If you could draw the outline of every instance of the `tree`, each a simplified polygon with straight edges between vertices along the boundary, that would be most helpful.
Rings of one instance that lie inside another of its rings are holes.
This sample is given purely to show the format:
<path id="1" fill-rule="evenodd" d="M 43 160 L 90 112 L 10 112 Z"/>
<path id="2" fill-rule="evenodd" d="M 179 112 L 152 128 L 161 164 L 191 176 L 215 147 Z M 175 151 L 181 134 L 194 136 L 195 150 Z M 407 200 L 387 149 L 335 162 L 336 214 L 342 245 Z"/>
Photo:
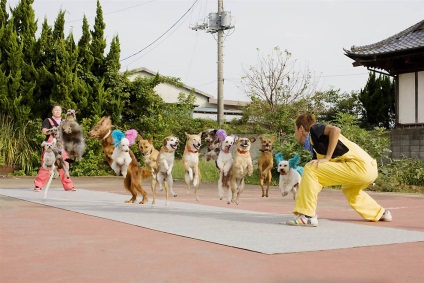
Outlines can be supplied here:
<path id="1" fill-rule="evenodd" d="M 9 16 L 7 12 L 6 7 L 7 0 L 0 0 L 0 29 L 6 26 L 8 19 Z"/>
<path id="2" fill-rule="evenodd" d="M 104 73 L 104 51 L 106 47 L 106 41 L 104 38 L 104 30 L 106 26 L 103 20 L 103 14 L 101 6 L 99 0 L 97 2 L 97 7 L 94 28 L 91 32 L 92 40 L 90 48 L 93 56 L 94 60 L 91 70 L 94 76 L 102 77 Z"/>
<path id="3" fill-rule="evenodd" d="M 362 113 L 362 106 L 358 98 L 358 92 L 345 93 L 347 92 L 341 93 L 340 90 L 331 89 L 326 91 L 318 92 L 317 93 L 315 101 L 315 112 L 319 113 L 318 118 L 319 120 L 328 121 L 328 122 L 333 121 L 338 117 L 338 113 L 342 113 L 349 114 L 355 117 L 359 118 Z"/>
<path id="4" fill-rule="evenodd" d="M 374 72 L 370 72 L 367 83 L 363 90 L 360 91 L 359 95 L 359 99 L 363 106 L 362 119 L 364 126 L 372 127 L 377 126 L 387 128 L 385 129 L 393 128 L 395 123 L 395 91 L 393 82 L 388 76 L 380 75 L 377 79 Z"/>
<path id="5" fill-rule="evenodd" d="M 245 71 L 242 80 L 242 85 L 247 96 L 251 99 L 251 103 L 245 110 L 243 114 L 245 118 L 241 121 L 248 122 L 253 126 L 252 130 L 259 133 L 268 132 L 272 132 L 277 133 L 281 138 L 286 130 L 293 127 L 293 117 L 296 117 L 298 113 L 312 110 L 314 102 L 316 82 L 312 78 L 312 72 L 307 68 L 303 69 L 297 68 L 297 62 L 291 58 L 292 54 L 286 50 L 283 52 L 276 46 L 270 55 L 266 56 L 261 55 L 258 49 L 258 63 Z"/>
<path id="6" fill-rule="evenodd" d="M 35 13 L 32 7 L 33 0 L 21 0 L 18 4 L 12 11 L 12 19 L 14 26 L 14 28 L 18 36 L 18 42 L 23 44 L 23 53 L 25 62 L 31 62 L 33 55 L 34 50 L 33 48 L 36 41 L 37 22 L 35 19 Z M 24 74 L 25 79 L 27 74 Z"/>
<path id="7" fill-rule="evenodd" d="M 268 110 L 272 112 L 276 111 L 279 105 L 287 105 L 305 98 L 310 98 L 314 94 L 316 83 L 312 79 L 312 73 L 307 67 L 304 69 L 298 69 L 296 60 L 291 59 L 292 54 L 286 50 L 282 52 L 279 47 L 275 47 L 270 55 L 265 57 L 259 53 L 259 49 L 257 49 L 258 53 L 258 62 L 256 66 L 250 66 L 248 70 L 245 70 L 242 79 L 242 85 L 247 96 L 252 99 L 254 98 L 265 101 L 268 106 Z"/>
<path id="8" fill-rule="evenodd" d="M 91 55 L 90 46 L 91 36 L 90 34 L 88 22 L 86 17 L 84 16 L 83 20 L 82 31 L 82 35 L 79 41 L 78 42 L 78 63 L 80 67 L 78 71 L 80 75 L 84 74 L 91 73 L 91 68 L 94 62 L 94 58 L 92 54 Z"/>

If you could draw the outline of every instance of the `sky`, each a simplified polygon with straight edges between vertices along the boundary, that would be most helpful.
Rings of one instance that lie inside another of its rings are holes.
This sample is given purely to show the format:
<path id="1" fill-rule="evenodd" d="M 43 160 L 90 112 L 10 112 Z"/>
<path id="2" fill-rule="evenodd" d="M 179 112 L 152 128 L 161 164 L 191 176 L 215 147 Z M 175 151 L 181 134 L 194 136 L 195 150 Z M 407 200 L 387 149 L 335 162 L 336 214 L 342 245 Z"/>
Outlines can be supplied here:
<path id="1" fill-rule="evenodd" d="M 395 1 L 359 0 L 353 1 L 335 0 L 331 1 L 281 0 L 223 0 L 224 11 L 230 11 L 234 28 L 225 32 L 223 73 L 224 77 L 224 99 L 248 101 L 240 82 L 243 75 L 250 66 L 256 66 L 258 62 L 258 51 L 265 56 L 270 55 L 274 47 L 289 51 L 299 68 L 307 68 L 313 72 L 313 79 L 318 82 L 319 90 L 339 89 L 344 92 L 358 91 L 365 86 L 369 74 L 365 67 L 352 67 L 353 60 L 344 55 L 344 49 L 375 43 L 402 31 L 424 19 L 424 1 L 401 0 Z M 208 33 L 204 30 L 193 31 L 192 27 L 199 23 L 204 22 L 209 13 L 216 13 L 218 9 L 218 0 L 100 0 L 106 25 L 105 36 L 108 48 L 114 35 L 119 36 L 121 51 L 121 71 L 130 70 L 144 67 L 162 75 L 180 78 L 183 83 L 207 93 L 217 98 L 217 45 L 216 34 Z M 33 6 L 40 30 L 45 16 L 52 27 L 60 9 L 65 10 L 65 36 L 72 32 L 76 42 L 80 39 L 83 15 L 87 17 L 91 30 L 94 24 L 97 0 L 35 0 Z M 18 4 L 19 0 L 10 0 L 6 3 L 13 8 Z"/>

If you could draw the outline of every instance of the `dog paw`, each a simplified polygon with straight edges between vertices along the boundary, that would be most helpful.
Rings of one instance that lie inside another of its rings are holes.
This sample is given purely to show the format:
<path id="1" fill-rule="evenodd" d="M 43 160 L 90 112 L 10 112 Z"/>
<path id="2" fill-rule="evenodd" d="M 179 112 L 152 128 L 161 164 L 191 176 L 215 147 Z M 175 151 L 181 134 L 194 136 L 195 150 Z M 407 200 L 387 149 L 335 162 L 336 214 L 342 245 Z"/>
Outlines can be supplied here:
<path id="1" fill-rule="evenodd" d="M 288 192 L 283 192 L 282 196 L 284 197 L 288 195 Z"/>

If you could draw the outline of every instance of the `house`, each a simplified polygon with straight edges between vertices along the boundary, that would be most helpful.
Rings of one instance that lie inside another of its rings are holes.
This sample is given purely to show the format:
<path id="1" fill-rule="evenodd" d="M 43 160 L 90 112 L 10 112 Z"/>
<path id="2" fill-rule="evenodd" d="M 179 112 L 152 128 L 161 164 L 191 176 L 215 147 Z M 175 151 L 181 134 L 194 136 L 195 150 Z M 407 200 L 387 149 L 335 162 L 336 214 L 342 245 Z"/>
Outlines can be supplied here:
<path id="1" fill-rule="evenodd" d="M 362 46 L 354 46 L 349 50 L 344 49 L 345 55 L 354 60 L 353 66 L 366 66 L 368 70 L 386 74 L 394 78 L 395 85 L 396 123 L 395 128 L 390 132 L 392 150 L 391 157 L 397 159 L 403 155 L 409 157 L 417 157 L 424 161 L 424 20 L 386 39 L 373 44 Z"/>
<path id="2" fill-rule="evenodd" d="M 162 83 L 155 87 L 155 92 L 167 103 L 178 103 L 178 98 L 180 93 L 188 94 L 193 93 L 195 98 L 193 113 L 193 118 L 200 118 L 211 119 L 217 121 L 218 102 L 219 101 L 212 96 L 202 91 L 186 85 L 179 87 L 170 84 Z M 228 122 L 234 119 L 240 119 L 242 116 L 242 111 L 243 107 L 247 106 L 249 102 L 230 100 L 223 100 L 224 112 L 224 120 Z M 128 79 L 132 80 L 138 77 L 151 77 L 156 75 L 157 73 L 145 68 L 140 68 L 134 70 Z"/>

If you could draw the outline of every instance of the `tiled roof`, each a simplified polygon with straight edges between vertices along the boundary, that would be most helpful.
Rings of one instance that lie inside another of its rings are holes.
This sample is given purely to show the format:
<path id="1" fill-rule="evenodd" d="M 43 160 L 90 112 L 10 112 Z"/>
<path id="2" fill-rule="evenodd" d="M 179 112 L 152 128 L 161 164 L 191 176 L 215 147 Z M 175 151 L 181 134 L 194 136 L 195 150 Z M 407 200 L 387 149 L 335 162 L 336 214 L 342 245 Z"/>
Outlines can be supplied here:
<path id="1" fill-rule="evenodd" d="M 388 38 L 379 42 L 373 44 L 362 46 L 352 46 L 350 50 L 343 49 L 349 55 L 365 55 L 363 56 L 372 55 L 385 54 L 389 53 L 409 50 L 419 48 L 424 48 L 424 20 L 416 24 L 403 31 Z"/>

